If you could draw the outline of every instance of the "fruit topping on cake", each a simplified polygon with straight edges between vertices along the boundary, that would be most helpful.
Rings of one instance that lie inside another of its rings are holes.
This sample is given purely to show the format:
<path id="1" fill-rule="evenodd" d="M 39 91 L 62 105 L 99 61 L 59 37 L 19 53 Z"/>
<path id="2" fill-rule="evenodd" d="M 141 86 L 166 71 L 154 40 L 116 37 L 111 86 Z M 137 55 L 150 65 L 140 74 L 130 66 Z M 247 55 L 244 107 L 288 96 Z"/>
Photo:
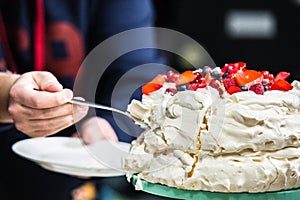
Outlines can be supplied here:
<path id="1" fill-rule="evenodd" d="M 218 90 L 221 95 L 225 91 L 230 94 L 246 91 L 252 91 L 260 95 L 264 94 L 265 91 L 271 90 L 275 90 L 286 91 L 290 90 L 294 87 L 289 83 L 285 80 L 289 77 L 290 73 L 286 72 L 282 72 L 278 73 L 275 77 L 271 72 L 265 70 L 259 71 L 248 69 L 246 67 L 246 63 L 242 62 L 238 62 L 234 63 L 225 64 L 222 68 L 219 67 L 213 68 L 206 66 L 201 69 L 193 71 L 189 70 L 181 73 L 170 71 L 166 75 L 162 74 L 157 75 L 153 80 L 143 86 L 142 89 L 143 94 L 147 95 L 161 88 L 165 82 L 174 83 L 176 86 L 176 88 L 167 88 L 166 92 L 174 94 L 179 90 L 191 90 L 195 91 L 200 88 L 204 88 L 210 86 Z"/>

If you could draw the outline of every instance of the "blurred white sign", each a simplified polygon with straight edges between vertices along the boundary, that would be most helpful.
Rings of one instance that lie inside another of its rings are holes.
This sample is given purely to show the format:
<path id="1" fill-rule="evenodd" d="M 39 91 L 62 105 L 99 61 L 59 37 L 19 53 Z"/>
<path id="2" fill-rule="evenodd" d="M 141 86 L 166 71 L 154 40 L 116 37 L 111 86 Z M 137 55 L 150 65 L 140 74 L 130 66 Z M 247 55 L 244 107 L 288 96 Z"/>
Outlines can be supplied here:
<path id="1" fill-rule="evenodd" d="M 275 37 L 277 30 L 277 24 L 276 19 L 274 15 L 271 11 L 267 10 L 229 10 L 225 17 L 225 31 L 228 36 L 234 39 L 271 39 Z"/>

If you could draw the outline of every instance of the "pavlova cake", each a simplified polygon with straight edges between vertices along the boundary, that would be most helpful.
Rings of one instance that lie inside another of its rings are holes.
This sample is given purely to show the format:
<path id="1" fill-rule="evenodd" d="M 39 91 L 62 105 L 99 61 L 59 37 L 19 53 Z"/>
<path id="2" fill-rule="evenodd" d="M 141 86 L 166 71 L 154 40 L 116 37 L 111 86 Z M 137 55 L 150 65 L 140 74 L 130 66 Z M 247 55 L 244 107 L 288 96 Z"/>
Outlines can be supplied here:
<path id="1" fill-rule="evenodd" d="M 140 179 L 181 189 L 223 192 L 247 192 L 252 193 L 283 190 L 300 187 L 300 115 L 299 111 L 300 101 L 300 85 L 298 81 L 294 81 L 290 84 L 287 80 L 289 73 L 281 72 L 275 76 L 267 71 L 258 71 L 247 69 L 245 63 L 239 62 L 215 68 L 205 67 L 198 70 L 179 73 L 170 71 L 166 74 L 159 74 L 151 81 L 142 87 L 143 96 L 141 101 L 133 100 L 128 107 L 128 111 L 145 130 L 137 139 L 132 142 L 130 153 L 123 163 L 129 180 L 134 174 Z"/>

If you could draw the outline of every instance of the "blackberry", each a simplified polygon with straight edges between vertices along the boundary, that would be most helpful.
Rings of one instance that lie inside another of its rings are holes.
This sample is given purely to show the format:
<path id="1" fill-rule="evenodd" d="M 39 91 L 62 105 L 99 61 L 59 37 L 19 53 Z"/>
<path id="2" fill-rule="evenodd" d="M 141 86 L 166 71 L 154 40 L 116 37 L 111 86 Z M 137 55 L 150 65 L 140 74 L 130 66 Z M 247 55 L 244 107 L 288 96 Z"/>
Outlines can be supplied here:
<path id="1" fill-rule="evenodd" d="M 244 85 L 239 87 L 242 89 L 240 90 L 247 91 L 248 91 L 248 87 Z"/>
<path id="2" fill-rule="evenodd" d="M 228 71 L 226 72 L 222 75 L 222 78 L 227 78 L 229 76 L 229 72 Z"/>
<path id="3" fill-rule="evenodd" d="M 266 90 L 267 92 L 268 88 L 267 84 L 263 83 L 262 84 L 262 85 L 264 89 L 265 92 Z"/>
<path id="4" fill-rule="evenodd" d="M 210 67 L 208 66 L 204 66 L 202 70 L 202 77 L 205 77 L 208 71 L 210 71 Z"/>
<path id="5" fill-rule="evenodd" d="M 215 79 L 221 81 L 222 79 L 222 77 L 220 71 L 216 70 L 212 70 L 211 72 L 211 76 Z"/>
<path id="6" fill-rule="evenodd" d="M 187 90 L 187 85 L 180 85 L 176 87 L 177 89 L 177 91 L 183 91 Z"/>

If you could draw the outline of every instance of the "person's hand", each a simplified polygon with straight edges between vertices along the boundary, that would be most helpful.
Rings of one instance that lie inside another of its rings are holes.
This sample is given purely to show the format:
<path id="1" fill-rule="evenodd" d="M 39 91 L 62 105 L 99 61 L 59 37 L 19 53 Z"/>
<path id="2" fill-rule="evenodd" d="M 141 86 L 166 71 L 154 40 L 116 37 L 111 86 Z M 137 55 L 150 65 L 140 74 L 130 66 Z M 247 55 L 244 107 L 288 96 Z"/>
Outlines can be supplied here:
<path id="1" fill-rule="evenodd" d="M 98 141 L 103 140 L 118 141 L 117 135 L 116 134 L 114 130 L 111 126 L 108 121 L 103 118 L 97 117 L 91 117 L 84 122 L 81 128 L 80 135 L 83 140 L 85 144 L 92 144 Z"/>
<path id="2" fill-rule="evenodd" d="M 50 72 L 29 72 L 22 75 L 18 79 L 10 89 L 10 95 L 8 111 L 12 117 L 17 129 L 32 137 L 48 136 L 66 128 L 81 119 L 87 114 L 88 108 L 71 104 L 67 102 L 73 97 L 73 92 L 68 89 L 63 89 L 62 85 L 57 80 Z"/>

